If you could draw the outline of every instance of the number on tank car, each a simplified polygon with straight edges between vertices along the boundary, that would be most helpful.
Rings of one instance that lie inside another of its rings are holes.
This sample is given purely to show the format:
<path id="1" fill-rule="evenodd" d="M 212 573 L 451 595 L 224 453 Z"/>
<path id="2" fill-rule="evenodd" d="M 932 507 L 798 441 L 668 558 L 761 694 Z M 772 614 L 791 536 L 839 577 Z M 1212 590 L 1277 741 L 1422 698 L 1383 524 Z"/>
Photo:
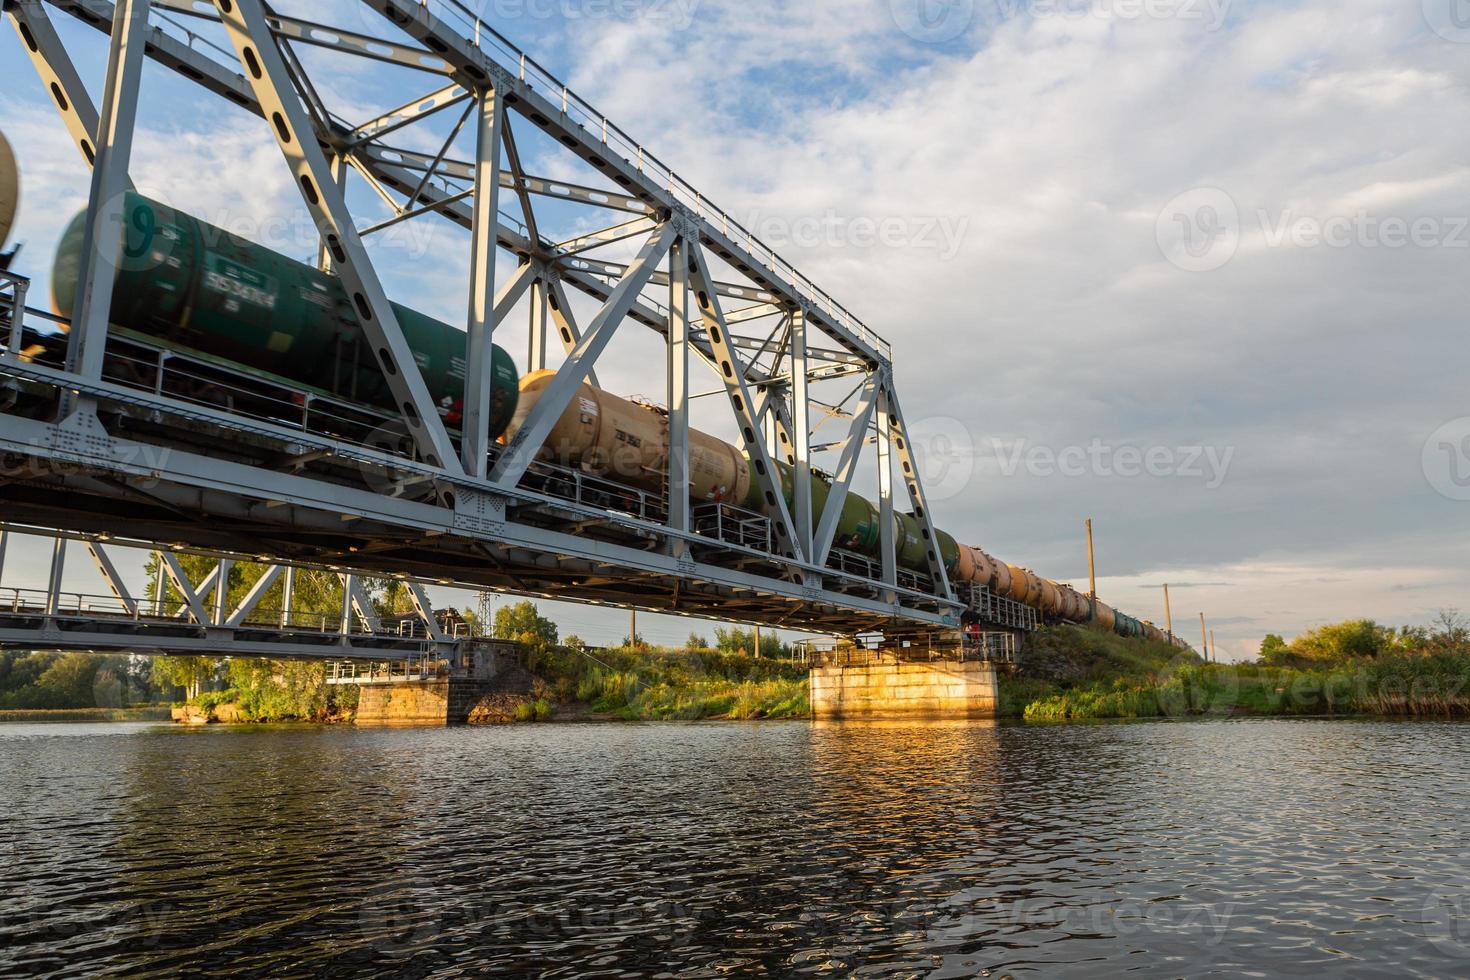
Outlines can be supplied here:
<path id="1" fill-rule="evenodd" d="M 235 271 L 226 265 L 224 272 L 211 269 L 205 272 L 203 281 L 206 289 L 225 295 L 232 302 L 249 304 L 270 311 L 275 309 L 277 298 L 273 291 L 239 280 L 228 273 Z"/>

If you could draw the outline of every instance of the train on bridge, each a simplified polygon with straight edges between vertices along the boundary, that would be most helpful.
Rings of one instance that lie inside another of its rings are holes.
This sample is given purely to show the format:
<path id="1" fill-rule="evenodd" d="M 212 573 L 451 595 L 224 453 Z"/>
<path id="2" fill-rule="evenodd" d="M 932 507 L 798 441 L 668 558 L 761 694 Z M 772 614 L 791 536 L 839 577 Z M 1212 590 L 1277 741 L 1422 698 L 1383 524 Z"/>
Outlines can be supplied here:
<path id="1" fill-rule="evenodd" d="M 334 437 L 372 439 L 395 404 L 347 293 L 334 275 L 272 251 L 133 191 L 124 199 L 121 250 L 111 307 L 112 326 L 104 375 L 118 382 L 273 419 L 313 398 L 334 409 L 302 414 L 303 424 Z M 629 400 L 584 382 L 541 446 L 540 457 L 559 468 L 595 477 L 609 506 L 664 494 L 668 477 L 668 413 L 656 406 Z M 938 529 L 938 548 L 946 573 L 957 589 L 977 587 L 1035 610 L 1039 617 L 1188 647 L 1182 640 L 1068 586 L 997 558 Z M 423 378 L 451 435 L 458 435 L 465 373 L 465 334 L 457 328 L 395 303 L 394 308 Z M 690 430 L 688 466 L 691 502 L 724 504 L 741 511 L 773 517 L 774 501 L 763 496 L 747 452 L 711 434 Z M 51 284 L 57 333 L 27 333 L 26 357 L 54 361 L 64 356 L 66 324 L 75 304 L 88 218 L 84 211 L 66 228 L 53 261 Z M 556 374 L 548 370 L 519 375 L 512 356 L 497 346 L 493 356 L 490 435 L 504 443 L 514 437 Z M 878 560 L 883 536 L 879 507 L 856 493 L 845 494 L 836 531 L 836 553 Z M 898 566 L 916 574 L 927 572 L 927 545 L 914 515 L 895 512 L 893 529 Z M 19 188 L 15 165 L 8 152 L 0 152 L 0 246 L 13 216 Z M 813 511 L 821 514 L 832 491 L 832 478 L 814 470 L 810 488 Z M 795 506 L 795 469 L 776 463 L 787 509 Z M 188 360 L 189 370 L 165 372 L 159 367 L 167 356 Z"/>

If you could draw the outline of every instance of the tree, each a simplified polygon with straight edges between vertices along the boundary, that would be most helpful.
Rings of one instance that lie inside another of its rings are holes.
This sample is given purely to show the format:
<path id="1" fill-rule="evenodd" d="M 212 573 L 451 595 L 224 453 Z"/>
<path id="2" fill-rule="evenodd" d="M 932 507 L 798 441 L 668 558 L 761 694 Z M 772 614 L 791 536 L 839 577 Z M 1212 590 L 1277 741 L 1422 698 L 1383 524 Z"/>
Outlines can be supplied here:
<path id="1" fill-rule="evenodd" d="M 691 632 L 688 637 L 686 643 L 686 647 L 690 650 L 706 650 L 711 649 L 708 639 L 700 635 L 696 632 Z"/>
<path id="2" fill-rule="evenodd" d="M 1260 660 L 1269 665 L 1279 664 L 1282 660 L 1290 655 L 1290 647 L 1280 635 L 1268 634 L 1262 641 L 1260 649 Z"/>
<path id="3" fill-rule="evenodd" d="M 219 663 L 215 658 L 204 656 L 181 656 L 161 655 L 154 658 L 151 667 L 151 675 L 155 684 L 162 688 L 184 688 L 185 699 L 192 700 L 202 692 L 204 684 L 214 677 Z"/>
<path id="4" fill-rule="evenodd" d="M 1304 657 L 1317 661 L 1340 662 L 1355 659 L 1375 658 L 1396 648 L 1397 638 L 1394 629 L 1381 626 L 1370 620 L 1362 619 L 1317 627 L 1297 637 L 1291 644 L 1292 651 Z"/>
<path id="5" fill-rule="evenodd" d="M 753 655 L 755 650 L 754 635 L 753 630 L 746 630 L 739 627 L 733 627 L 727 628 L 715 627 L 716 649 L 723 653 L 745 655 Z"/>
<path id="6" fill-rule="evenodd" d="M 557 645 L 558 639 L 558 628 L 554 622 L 540 615 L 538 608 L 534 602 L 527 600 L 499 608 L 495 613 L 494 632 L 495 638 L 511 640 L 521 643 L 534 651 L 545 651 Z"/>

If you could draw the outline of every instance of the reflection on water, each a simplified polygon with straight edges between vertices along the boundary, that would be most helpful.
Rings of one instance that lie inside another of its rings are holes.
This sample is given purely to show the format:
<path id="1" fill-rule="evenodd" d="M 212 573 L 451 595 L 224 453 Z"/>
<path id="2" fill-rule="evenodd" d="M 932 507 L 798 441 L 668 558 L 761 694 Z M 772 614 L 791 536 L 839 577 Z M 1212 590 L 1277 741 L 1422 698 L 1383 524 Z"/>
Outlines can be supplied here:
<path id="1" fill-rule="evenodd" d="M 104 972 L 303 972 L 703 976 L 742 972 L 955 976 L 1230 973 L 1445 976 L 1470 972 L 1469 862 L 1461 823 L 1470 788 L 1470 727 L 1450 724 L 1255 721 L 1048 728 L 952 723 L 562 726 L 400 731 L 300 728 L 186 730 L 142 725 L 0 726 L 0 974 Z"/>

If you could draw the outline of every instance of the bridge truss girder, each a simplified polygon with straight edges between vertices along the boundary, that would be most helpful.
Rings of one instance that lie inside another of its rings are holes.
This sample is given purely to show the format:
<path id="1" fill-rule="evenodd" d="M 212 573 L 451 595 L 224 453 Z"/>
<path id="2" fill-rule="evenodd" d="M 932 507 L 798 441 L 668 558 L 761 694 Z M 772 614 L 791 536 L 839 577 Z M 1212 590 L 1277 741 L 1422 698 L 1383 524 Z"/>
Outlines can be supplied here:
<path id="1" fill-rule="evenodd" d="M 0 487 L 13 519 L 76 531 L 114 533 L 248 552 L 264 550 L 296 562 L 346 562 L 376 573 L 426 574 L 468 586 L 837 633 L 924 631 L 956 625 L 962 606 L 947 580 L 900 409 L 887 344 L 535 64 L 482 23 L 468 34 L 441 19 L 454 3 L 384 0 L 365 5 L 413 40 L 405 43 L 275 14 L 258 0 L 217 1 L 212 16 L 190 0 L 18 0 L 5 8 L 88 164 L 109 158 L 108 132 L 132 131 L 136 80 L 122 59 L 108 69 L 108 91 L 121 93 L 122 115 L 106 133 L 47 14 L 47 5 L 113 35 L 127 22 L 147 41 L 146 57 L 267 121 L 322 236 L 322 260 L 344 279 L 403 411 L 384 428 L 406 430 L 411 453 L 344 441 L 122 385 L 112 379 L 28 361 L 13 344 L 0 354 L 0 371 L 26 390 L 52 390 L 82 399 L 79 410 L 53 418 L 0 415 L 0 450 L 25 464 Z M 689 351 L 712 369 L 730 405 L 732 421 L 771 512 L 767 544 L 711 535 L 682 490 L 630 512 L 587 497 L 550 495 L 527 481 L 541 434 L 560 413 L 625 320 L 653 329 L 665 341 L 673 472 L 687 473 L 688 373 Z M 361 238 L 392 223 L 445 219 L 471 231 L 473 270 L 468 307 L 466 430 L 457 453 L 429 398 Z M 530 295 L 529 365 L 543 364 L 552 338 L 567 355 L 539 408 L 505 450 L 490 447 L 483 431 L 489 344 L 521 296 Z M 294 48 L 299 43 L 396 63 L 436 77 L 426 96 L 360 124 L 342 121 L 324 105 Z M 830 564 L 832 530 L 860 456 L 876 445 L 884 553 L 869 574 Z M 515 134 L 524 127 L 539 129 L 608 178 L 608 190 L 526 174 Z M 899 484 L 927 542 L 928 576 L 908 575 L 897 567 L 891 521 L 897 503 L 891 466 L 903 470 Z M 554 242 L 535 210 L 543 198 L 606 210 L 604 230 Z M 386 140 L 462 104 L 464 115 L 436 154 L 415 153 Z M 350 168 L 394 211 L 388 221 L 364 225 L 353 216 L 341 184 Z M 805 479 L 822 450 L 837 453 L 835 490 L 824 512 L 814 514 Z M 234 50 L 199 42 L 184 17 L 222 25 Z M 455 160 L 451 145 L 466 119 L 475 120 L 476 160 Z M 108 318 L 93 314 L 71 344 L 105 344 Z M 849 423 L 845 439 L 814 448 L 812 432 L 834 419 Z M 496 293 L 495 250 L 514 254 L 518 270 Z M 632 263 L 597 254 L 600 248 L 643 241 Z M 784 501 L 777 462 L 798 473 L 792 507 Z M 572 312 L 569 289 L 599 304 L 590 319 Z M 824 402 L 812 389 L 845 382 L 849 393 Z M 519 204 L 519 220 L 499 210 L 502 190 Z M 129 186 L 124 170 L 93 186 Z M 715 260 L 740 281 L 715 278 Z M 667 289 L 667 307 L 650 294 Z"/>
<path id="2" fill-rule="evenodd" d="M 467 635 L 455 636 L 445 633 L 421 583 L 403 578 L 413 602 L 416 619 L 402 621 L 413 628 L 388 629 L 381 623 L 357 571 L 264 564 L 246 595 L 235 605 L 227 605 L 229 573 L 238 562 L 260 562 L 263 556 L 228 552 L 199 552 L 122 539 L 6 524 L 0 527 L 0 570 L 12 534 L 51 539 L 51 558 L 44 586 L 35 589 L 11 584 L 0 588 L 0 649 L 112 652 L 397 662 L 424 659 L 455 662 L 463 646 L 478 639 Z M 305 570 L 326 572 L 340 580 L 341 608 L 333 614 L 306 614 L 296 609 L 293 595 L 296 576 Z M 156 577 L 152 597 L 133 596 L 118 568 L 120 552 L 141 550 L 155 556 Z M 62 585 L 69 549 L 74 555 L 77 544 L 86 549 L 107 592 L 67 590 Z M 187 554 L 208 558 L 211 567 L 197 582 L 190 578 L 180 559 Z M 261 601 L 273 586 L 284 579 L 279 608 L 262 608 Z"/>

